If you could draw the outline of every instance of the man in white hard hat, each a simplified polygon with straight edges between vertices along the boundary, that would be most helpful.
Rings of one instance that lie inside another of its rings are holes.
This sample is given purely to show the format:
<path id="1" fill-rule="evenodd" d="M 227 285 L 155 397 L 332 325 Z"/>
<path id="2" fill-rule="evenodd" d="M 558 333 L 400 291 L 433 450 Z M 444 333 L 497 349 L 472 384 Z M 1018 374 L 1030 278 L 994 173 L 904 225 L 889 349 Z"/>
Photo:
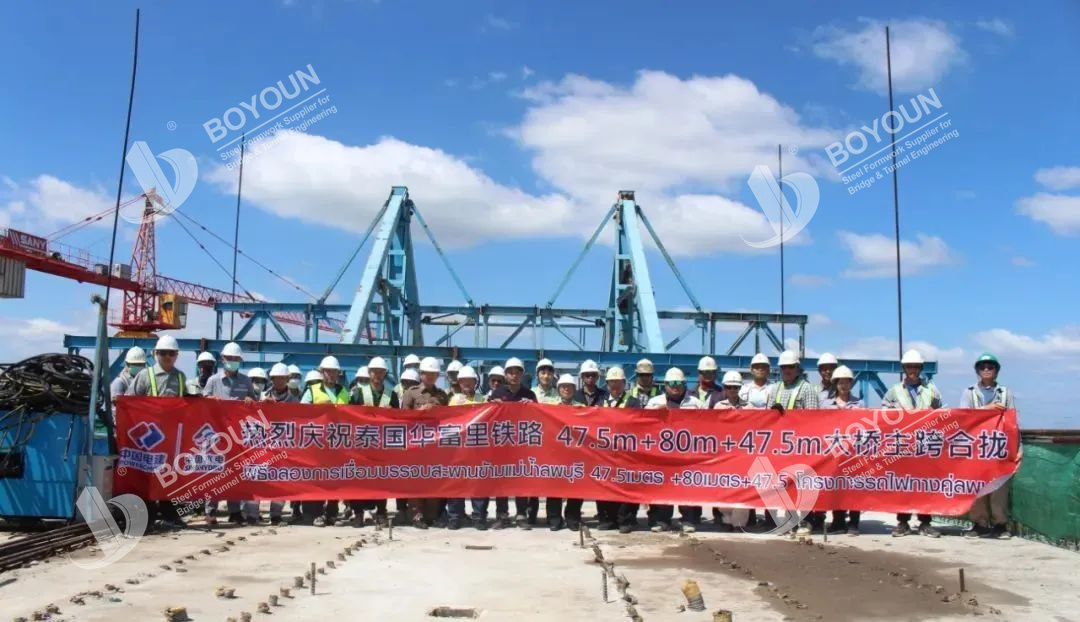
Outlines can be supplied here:
<path id="1" fill-rule="evenodd" d="M 817 366 L 821 381 L 819 388 L 819 401 L 823 403 L 835 395 L 835 386 L 832 382 L 832 376 L 839 365 L 839 362 L 833 354 L 827 352 L 818 357 Z"/>
<path id="2" fill-rule="evenodd" d="M 276 403 L 298 403 L 300 398 L 289 389 L 290 370 L 285 364 L 278 362 L 273 365 L 268 374 L 270 383 L 266 390 L 261 396 L 261 401 Z M 281 523 L 284 505 L 283 501 L 270 501 L 270 521 L 273 526 Z M 299 515 L 299 504 L 293 503 L 294 514 Z"/>
<path id="3" fill-rule="evenodd" d="M 646 409 L 702 409 L 703 405 L 696 397 L 687 391 L 686 377 L 680 368 L 674 367 L 667 370 L 664 377 L 664 393 L 649 400 L 646 405 Z M 648 521 L 652 531 L 659 532 L 670 530 L 693 532 L 700 521 L 701 508 L 697 506 L 679 506 L 683 524 L 673 519 L 674 507 L 670 505 L 649 504 Z"/>
<path id="4" fill-rule="evenodd" d="M 555 383 L 555 370 L 554 365 L 550 359 L 544 358 L 537 363 L 536 369 L 537 385 L 533 390 L 536 396 L 538 403 L 545 404 L 557 404 L 560 400 L 558 390 Z"/>
<path id="5" fill-rule="evenodd" d="M 987 352 L 979 356 L 974 365 L 979 381 L 963 390 L 960 403 L 960 408 L 987 409 L 1000 411 L 1016 409 L 1014 394 L 996 380 L 1000 371 L 1000 361 L 992 354 Z M 964 532 L 965 537 L 982 538 L 997 538 L 1006 539 L 1011 537 L 1008 527 L 1009 517 L 1009 484 L 1007 480 L 997 489 L 976 499 L 969 512 L 969 518 L 973 524 L 972 528 Z"/>
<path id="6" fill-rule="evenodd" d="M 723 398 L 715 402 L 713 409 L 722 410 L 742 409 L 746 407 L 746 403 L 739 395 L 743 385 L 743 379 L 741 373 L 737 371 L 732 370 L 725 373 L 722 380 L 723 392 Z"/>
<path id="7" fill-rule="evenodd" d="M 243 360 L 243 352 L 239 345 L 231 341 L 223 347 L 221 355 L 222 369 L 209 378 L 202 392 L 204 398 L 213 399 L 252 402 L 259 396 L 250 377 L 239 370 Z M 260 519 L 258 503 L 253 501 L 227 501 L 227 507 L 230 523 L 239 524 L 247 523 L 251 525 L 258 524 Z M 210 500 L 206 506 L 206 523 L 210 525 L 216 524 L 217 500 Z"/>
<path id="8" fill-rule="evenodd" d="M 942 397 L 936 386 L 929 382 L 924 382 L 922 375 L 924 360 L 920 352 L 911 348 L 901 356 L 901 366 L 903 370 L 903 380 L 890 388 L 882 399 L 882 408 L 892 409 L 901 408 L 905 410 L 926 409 L 937 409 L 942 407 Z M 895 537 L 906 536 L 912 532 L 910 525 L 911 513 L 899 513 L 896 518 L 898 522 L 891 533 Z M 940 532 L 931 525 L 932 514 L 919 514 L 920 525 L 918 531 L 922 535 L 935 538 L 940 537 Z"/>
<path id="9" fill-rule="evenodd" d="M 556 532 L 564 526 L 571 531 L 579 531 L 581 522 L 581 507 L 584 500 L 576 499 L 549 498 L 546 503 L 546 510 L 549 529 Z M 585 404 L 574 400 L 577 389 L 577 382 L 571 374 L 562 374 L 556 384 L 559 395 L 558 405 L 582 408 Z M 565 521 L 563 517 L 563 504 L 565 500 L 567 507 Z"/>
<path id="10" fill-rule="evenodd" d="M 140 370 L 128 387 L 126 394 L 134 396 L 167 397 L 185 397 L 186 393 L 186 377 L 175 365 L 178 355 L 179 347 L 175 338 L 166 334 L 158 339 L 153 353 L 157 362 L 154 366 Z M 186 525 L 179 514 L 176 504 L 169 500 L 157 501 L 144 500 L 149 512 L 148 523 L 153 524 L 159 519 L 164 528 L 184 528 Z"/>
<path id="11" fill-rule="evenodd" d="M 654 364 L 648 359 L 643 358 L 636 363 L 635 370 L 635 381 L 633 386 L 629 391 L 631 396 L 637 399 L 642 405 L 646 404 L 648 400 L 660 394 L 660 389 L 654 382 Z"/>
<path id="12" fill-rule="evenodd" d="M 485 395 L 490 399 L 491 395 L 497 390 L 504 385 L 506 381 L 503 366 L 494 366 L 488 373 L 488 389 Z"/>
<path id="13" fill-rule="evenodd" d="M 269 379 L 265 370 L 260 367 L 253 367 L 247 374 L 252 383 L 253 388 L 255 395 L 255 399 L 261 399 L 262 394 L 265 392 Z"/>
<path id="14" fill-rule="evenodd" d="M 401 408 L 397 393 L 385 383 L 389 368 L 384 358 L 375 356 L 366 367 L 369 378 L 369 383 L 355 386 L 351 392 L 350 403 L 354 405 L 387 408 Z M 364 511 L 372 511 L 376 525 L 383 526 L 388 525 L 387 499 L 377 500 L 362 500 L 350 501 L 350 506 L 353 511 L 352 525 L 356 527 L 364 527 Z"/>
<path id="15" fill-rule="evenodd" d="M 769 379 L 770 371 L 770 362 L 767 356 L 761 353 L 756 353 L 751 361 L 751 380 L 745 384 L 740 391 L 740 399 L 746 404 L 745 408 L 756 409 L 764 409 L 768 408 L 769 395 L 772 390 L 772 384 Z"/>
<path id="16" fill-rule="evenodd" d="M 217 371 L 217 361 L 213 354 L 207 351 L 203 351 L 198 356 L 196 362 L 196 381 L 200 392 L 204 389 L 210 377 L 214 375 Z"/>
<path id="17" fill-rule="evenodd" d="M 290 364 L 288 367 L 289 378 L 288 383 L 289 391 L 296 397 L 298 402 L 302 394 L 301 385 L 304 384 L 303 375 L 301 370 L 297 365 Z"/>
<path id="18" fill-rule="evenodd" d="M 403 397 L 401 407 L 407 410 L 427 410 L 440 406 L 446 406 L 449 399 L 445 391 L 435 385 L 441 373 L 441 363 L 433 357 L 426 357 L 420 361 L 419 369 L 421 383 L 406 390 Z M 409 498 L 407 502 L 412 526 L 419 529 L 426 529 L 438 519 L 444 504 L 443 500 L 439 498 Z"/>
<path id="19" fill-rule="evenodd" d="M 579 378 L 581 382 L 581 387 L 575 395 L 574 400 L 590 407 L 603 405 L 607 395 L 606 391 L 598 387 L 599 375 L 600 377 L 599 368 L 595 362 L 587 359 L 581 365 L 579 369 Z"/>
<path id="20" fill-rule="evenodd" d="M 468 406 L 485 403 L 487 398 L 478 391 L 479 376 L 473 367 L 464 364 L 458 369 L 457 382 L 459 392 L 451 396 L 449 402 L 449 406 Z M 446 504 L 448 517 L 447 528 L 451 530 L 460 529 L 463 525 L 465 517 L 465 499 L 448 499 Z M 475 528 L 482 531 L 487 529 L 487 513 L 489 501 L 487 497 L 471 499 L 472 523 Z"/>
<path id="21" fill-rule="evenodd" d="M 410 370 L 414 371 L 416 375 L 416 384 L 419 384 L 419 372 L 420 358 L 414 354 L 409 354 L 404 359 L 402 366 L 401 378 L 404 378 L 405 374 Z M 398 394 L 399 402 L 404 395 L 404 391 L 407 387 L 403 386 L 403 383 L 400 382 L 393 390 Z"/>
<path id="22" fill-rule="evenodd" d="M 457 360 L 452 360 L 446 369 L 447 387 L 447 394 L 451 397 L 461 392 L 458 384 L 458 376 L 463 364 Z"/>
<path id="23" fill-rule="evenodd" d="M 369 366 L 362 366 L 357 369 L 350 387 L 350 389 L 354 389 L 359 386 L 366 385 L 370 380 Z"/>
<path id="24" fill-rule="evenodd" d="M 773 384 L 768 399 L 769 407 L 782 413 L 789 410 L 820 409 L 819 392 L 815 386 L 804 379 L 798 354 L 786 349 L 779 357 L 778 365 L 780 369 L 781 381 Z"/>
<path id="25" fill-rule="evenodd" d="M 301 404 L 328 405 L 348 405 L 350 396 L 348 389 L 341 381 L 342 369 L 336 356 L 324 356 L 319 365 L 318 372 L 320 379 L 308 385 L 301 397 Z M 338 500 L 318 500 L 316 501 L 304 501 L 302 505 L 303 523 L 319 527 L 335 524 L 339 515 L 340 506 Z"/>
<path id="26" fill-rule="evenodd" d="M 716 384 L 716 380 L 719 368 L 714 358 L 710 356 L 703 356 L 699 361 L 697 368 L 698 373 L 697 386 L 694 395 L 699 402 L 701 402 L 703 408 L 712 408 L 716 401 L 722 398 L 723 392 L 721 388 Z"/>
<path id="27" fill-rule="evenodd" d="M 506 384 L 495 389 L 487 400 L 493 402 L 537 402 L 535 392 L 522 384 L 524 372 L 524 363 L 516 357 L 511 357 L 504 365 Z M 539 499 L 532 497 L 515 497 L 515 504 L 516 513 L 514 521 L 519 528 L 530 529 L 536 523 L 539 507 Z M 505 528 L 508 515 L 509 506 L 507 498 L 496 498 L 496 519 L 494 529 Z"/>
<path id="28" fill-rule="evenodd" d="M 406 369 L 401 375 L 399 384 L 395 388 L 395 392 L 399 394 L 399 400 L 405 391 L 412 387 L 420 385 L 420 377 L 417 369 Z"/>
<path id="29" fill-rule="evenodd" d="M 141 348 L 136 346 L 129 349 L 125 355 L 125 366 L 113 381 L 110 386 L 110 395 L 114 397 L 126 395 L 128 388 L 139 372 L 146 368 L 147 362 L 145 351 Z"/>
<path id="30" fill-rule="evenodd" d="M 599 530 L 609 530 L 618 527 L 620 533 L 627 534 L 632 532 L 636 526 L 639 504 L 624 503 L 617 501 L 596 500 Z M 604 408 L 639 409 L 643 407 L 640 401 L 626 390 L 627 379 L 624 371 L 621 366 L 614 365 L 609 367 L 605 375 L 606 388 L 608 393 L 603 402 Z"/>

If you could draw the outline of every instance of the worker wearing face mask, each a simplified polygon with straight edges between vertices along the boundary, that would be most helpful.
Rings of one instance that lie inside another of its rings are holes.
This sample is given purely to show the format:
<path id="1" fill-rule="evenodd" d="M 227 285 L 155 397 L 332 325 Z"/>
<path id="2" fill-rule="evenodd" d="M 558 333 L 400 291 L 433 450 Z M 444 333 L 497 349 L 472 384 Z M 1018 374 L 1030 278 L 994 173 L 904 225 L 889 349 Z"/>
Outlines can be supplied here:
<path id="1" fill-rule="evenodd" d="M 269 381 L 266 371 L 260 367 L 255 367 L 248 371 L 248 376 L 251 380 L 255 395 L 260 397 L 265 391 Z"/>
<path id="2" fill-rule="evenodd" d="M 250 377 L 239 370 L 243 362 L 243 352 L 238 344 L 231 342 L 225 345 L 222 350 L 222 369 L 209 378 L 202 390 L 203 397 L 209 399 L 253 402 L 258 396 Z M 260 521 L 259 504 L 255 501 L 228 501 L 229 523 L 255 525 Z M 207 524 L 216 524 L 216 512 L 218 503 L 215 499 L 207 503 L 206 520 Z"/>
<path id="3" fill-rule="evenodd" d="M 288 387 L 290 392 L 299 400 L 302 394 L 301 387 L 303 383 L 303 376 L 302 372 L 298 366 L 289 364 L 288 367 Z"/>
<path id="4" fill-rule="evenodd" d="M 110 393 L 113 397 L 125 395 L 129 386 L 139 372 L 146 368 L 147 361 L 145 352 L 142 348 L 136 347 L 132 347 L 125 355 L 125 367 L 117 377 L 110 385 Z"/>

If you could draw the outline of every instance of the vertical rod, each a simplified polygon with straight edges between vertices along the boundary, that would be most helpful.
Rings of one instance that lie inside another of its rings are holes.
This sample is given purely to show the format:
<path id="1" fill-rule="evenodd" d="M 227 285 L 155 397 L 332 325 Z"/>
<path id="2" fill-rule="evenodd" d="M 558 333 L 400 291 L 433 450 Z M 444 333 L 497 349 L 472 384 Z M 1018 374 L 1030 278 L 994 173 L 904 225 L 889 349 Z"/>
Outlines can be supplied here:
<path id="1" fill-rule="evenodd" d="M 233 252 L 232 281 L 232 301 L 235 302 L 237 282 L 237 267 L 238 243 L 242 189 L 244 157 L 246 138 L 246 132 L 241 137 L 241 145 L 238 186 L 235 221 Z M 230 337 L 235 336 L 234 329 L 235 311 L 230 316 Z"/>
<path id="2" fill-rule="evenodd" d="M 898 358 L 902 358 L 903 352 L 903 332 L 902 303 L 900 237 L 899 206 L 898 195 L 898 169 L 896 163 L 895 132 L 890 132 L 892 149 L 893 183 L 894 215 L 896 256 L 897 302 L 898 342 Z M 887 69 L 888 85 L 889 110 L 895 114 L 893 103 L 893 88 L 891 72 L 891 48 L 889 27 L 885 27 L 886 42 Z"/>
<path id="3" fill-rule="evenodd" d="M 778 166 L 779 208 L 780 213 L 779 218 L 781 223 L 780 230 L 780 306 L 781 314 L 785 314 L 785 300 L 784 267 L 784 240 L 783 236 L 784 230 L 783 190 L 782 155 L 782 147 L 780 143 L 777 146 Z M 785 324 L 781 321 L 781 342 L 786 344 Z"/>
<path id="4" fill-rule="evenodd" d="M 316 578 L 317 574 L 316 569 L 316 563 L 311 561 L 310 568 L 311 579 L 310 592 L 314 596 L 316 589 Z"/>
<path id="5" fill-rule="evenodd" d="M 965 572 L 963 568 L 959 568 L 959 576 L 960 592 L 966 592 Z"/>

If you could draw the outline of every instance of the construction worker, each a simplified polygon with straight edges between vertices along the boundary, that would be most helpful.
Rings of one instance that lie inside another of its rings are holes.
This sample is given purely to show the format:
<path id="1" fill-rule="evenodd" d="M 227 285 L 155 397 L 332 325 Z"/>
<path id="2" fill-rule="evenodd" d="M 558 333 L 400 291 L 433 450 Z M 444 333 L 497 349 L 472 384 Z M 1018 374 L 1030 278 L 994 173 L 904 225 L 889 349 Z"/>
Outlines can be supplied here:
<path id="1" fill-rule="evenodd" d="M 317 370 L 311 370 L 304 376 L 304 386 L 301 392 L 301 398 L 305 392 L 314 385 L 322 382 L 323 378 L 322 374 Z"/>
<path id="2" fill-rule="evenodd" d="M 416 371 L 416 375 L 415 384 L 419 384 L 419 372 L 418 368 L 421 362 L 419 357 L 414 354 L 410 354 L 405 357 L 402 367 L 402 379 L 409 369 Z M 398 394 L 399 402 L 403 396 L 404 392 L 408 387 L 402 385 L 404 383 L 399 383 L 395 388 L 395 392 Z"/>
<path id="3" fill-rule="evenodd" d="M 902 408 L 906 410 L 923 409 L 937 409 L 942 407 L 942 400 L 940 392 L 932 383 L 924 382 L 921 376 L 925 360 L 917 350 L 912 349 L 905 352 L 901 358 L 901 365 L 904 376 L 903 380 L 889 389 L 882 400 L 882 409 Z M 911 518 L 911 513 L 898 513 L 897 518 L 898 522 L 891 534 L 898 537 L 910 534 L 912 530 L 909 523 Z M 919 514 L 920 525 L 918 531 L 922 535 L 935 538 L 940 537 L 940 532 L 931 525 L 932 514 Z"/>
<path id="4" fill-rule="evenodd" d="M 820 394 L 816 387 L 804 379 L 798 354 L 786 349 L 779 357 L 778 365 L 780 369 L 781 381 L 772 385 L 767 402 L 770 408 L 777 410 L 782 413 L 788 410 L 816 409 L 820 407 Z"/>
<path id="5" fill-rule="evenodd" d="M 385 408 L 400 408 L 400 403 L 397 393 L 385 383 L 388 369 L 385 359 L 379 356 L 372 358 L 366 368 L 369 378 L 369 383 L 356 385 L 350 394 L 350 404 L 355 405 Z M 388 525 L 387 499 L 359 500 L 350 501 L 350 506 L 353 512 L 352 523 L 353 527 L 364 527 L 364 510 L 372 511 L 376 525 L 381 526 Z"/>
<path id="6" fill-rule="evenodd" d="M 405 390 L 420 384 L 420 377 L 417 369 L 407 369 L 402 373 L 398 387 L 395 389 L 403 389 L 399 394 L 399 400 Z"/>
<path id="7" fill-rule="evenodd" d="M 362 366 L 357 369 L 350 387 L 350 389 L 356 388 L 358 386 L 366 385 L 370 380 L 369 366 Z"/>
<path id="8" fill-rule="evenodd" d="M 406 390 L 400 406 L 405 410 L 426 410 L 448 404 L 448 397 L 445 391 L 436 386 L 441 370 L 440 362 L 432 357 L 426 357 L 420 362 L 419 369 L 421 383 Z M 407 505 L 412 525 L 419 529 L 427 529 L 429 525 L 438 520 L 443 503 L 442 499 L 434 498 L 423 498 L 421 499 L 408 499 Z"/>
<path id="9" fill-rule="evenodd" d="M 994 355 L 988 352 L 978 357 L 974 366 L 979 381 L 964 390 L 961 397 L 960 407 L 1002 411 L 1016 408 L 1014 394 L 1004 386 L 998 383 L 997 378 L 1000 371 L 1000 363 Z M 1005 539 L 1012 537 L 1008 528 L 1009 514 L 1009 483 L 1007 480 L 997 489 L 976 499 L 969 511 L 969 518 L 973 524 L 972 528 L 963 532 L 966 537 L 1000 538 Z"/>
<path id="10" fill-rule="evenodd" d="M 202 390 L 203 397 L 209 399 L 251 402 L 259 398 L 262 393 L 257 391 L 251 378 L 239 370 L 243 362 L 243 353 L 239 345 L 231 341 L 224 346 L 221 357 L 222 369 L 209 378 Z M 229 523 L 257 525 L 260 519 L 258 502 L 253 501 L 227 501 L 228 519 Z M 218 506 L 218 500 L 209 500 L 206 505 L 206 524 L 213 525 L 217 523 L 216 513 Z"/>
<path id="11" fill-rule="evenodd" d="M 716 379 L 719 369 L 717 364 L 714 358 L 710 356 L 703 356 L 699 361 L 697 368 L 698 374 L 696 390 L 694 394 L 696 398 L 701 404 L 703 408 L 712 408 L 716 401 L 722 398 L 723 392 L 721 388 L 716 384 Z"/>
<path id="12" fill-rule="evenodd" d="M 302 394 L 301 388 L 300 388 L 303 383 L 303 374 L 298 366 L 289 364 L 288 367 L 289 379 L 288 383 L 289 391 L 296 397 L 298 402 Z"/>
<path id="13" fill-rule="evenodd" d="M 505 384 L 506 380 L 504 370 L 502 366 L 494 366 L 488 373 L 488 380 L 489 388 L 486 395 L 489 399 L 494 392 Z"/>
<path id="14" fill-rule="evenodd" d="M 253 388 L 256 398 L 259 399 L 266 389 L 268 378 L 266 371 L 260 367 L 254 367 L 247 374 L 252 383 Z"/>
<path id="15" fill-rule="evenodd" d="M 536 370 L 536 375 L 538 383 L 533 391 L 537 398 L 537 402 L 543 404 L 557 404 L 560 400 L 558 390 L 555 383 L 555 370 L 554 365 L 550 359 L 544 358 L 537 363 Z"/>
<path id="16" fill-rule="evenodd" d="M 458 368 L 456 380 L 458 392 L 449 397 L 449 406 L 468 406 L 487 402 L 485 396 L 477 391 L 479 380 L 477 372 L 471 366 L 465 365 Z M 453 530 L 462 528 L 465 516 L 465 499 L 448 499 L 446 504 L 448 517 L 447 528 Z M 482 531 L 487 529 L 487 512 L 489 501 L 487 497 L 471 499 L 472 523 L 475 528 Z"/>
<path id="17" fill-rule="evenodd" d="M 624 503 L 616 501 L 604 501 L 596 500 L 598 515 L 598 529 L 603 530 L 618 528 L 620 533 L 627 534 L 632 532 L 636 526 L 639 504 Z M 626 390 L 626 376 L 622 366 L 616 366 L 609 367 L 605 375 L 607 394 L 603 402 L 604 407 L 609 408 L 641 409 L 643 404 Z"/>
<path id="18" fill-rule="evenodd" d="M 831 374 L 831 381 L 834 386 L 831 397 L 823 397 L 821 407 L 825 409 L 850 409 L 863 408 L 862 401 L 851 394 L 854 383 L 854 374 L 846 365 L 838 365 Z M 846 533 L 853 536 L 860 535 L 859 524 L 861 513 L 858 511 L 832 510 L 832 521 L 828 528 L 829 533 Z M 824 390 L 821 395 L 826 396 Z"/>
<path id="19" fill-rule="evenodd" d="M 186 377 L 175 365 L 178 355 L 179 346 L 175 338 L 166 334 L 157 340 L 153 353 L 156 363 L 153 367 L 145 368 L 138 372 L 127 388 L 126 395 L 135 396 L 166 397 L 186 397 Z M 156 501 L 144 501 L 148 510 L 148 522 L 153 525 L 157 519 L 164 528 L 181 529 L 187 527 L 176 508 L 177 504 L 170 500 Z"/>
<path id="20" fill-rule="evenodd" d="M 270 383 L 265 392 L 261 394 L 260 401 L 283 403 L 299 403 L 299 398 L 289 388 L 290 373 L 288 367 L 280 362 L 273 365 L 268 374 Z M 270 501 L 270 521 L 273 526 L 281 523 L 284 505 L 283 501 Z"/>
<path id="21" fill-rule="evenodd" d="M 516 357 L 512 357 L 506 361 L 504 368 L 506 383 L 493 391 L 487 401 L 496 402 L 537 402 L 536 394 L 530 389 L 522 384 L 524 366 L 521 360 Z M 530 529 L 536 522 L 539 506 L 539 499 L 532 497 L 515 497 L 515 503 L 516 515 L 514 521 L 519 528 Z M 505 520 L 508 516 L 508 498 L 496 498 L 496 529 L 504 527 Z"/>
<path id="22" fill-rule="evenodd" d="M 205 386 L 210 377 L 216 373 L 216 358 L 210 352 L 204 351 L 198 355 L 196 362 L 196 376 L 198 388 L 201 392 Z"/>
<path id="23" fill-rule="evenodd" d="M 125 367 L 112 382 L 110 386 L 110 395 L 113 397 L 126 395 L 128 388 L 139 372 L 146 368 L 147 361 L 145 351 L 141 348 L 136 346 L 129 349 L 125 355 Z"/>
<path id="24" fill-rule="evenodd" d="M 547 518 L 550 531 L 557 531 L 564 526 L 571 531 L 579 531 L 581 523 L 581 508 L 584 501 L 576 499 L 548 498 L 546 505 Z M 584 403 L 575 400 L 577 384 L 573 376 L 569 374 L 562 374 L 556 384 L 559 395 L 558 405 L 578 407 L 585 407 Z M 563 504 L 565 500 L 566 508 L 565 521 L 563 517 Z"/>
<path id="25" fill-rule="evenodd" d="M 629 392 L 631 396 L 635 398 L 644 406 L 648 400 L 660 394 L 660 388 L 654 384 L 654 364 L 648 359 L 640 359 L 635 366 L 635 381 L 633 386 Z"/>
<path id="26" fill-rule="evenodd" d="M 833 354 L 826 352 L 819 356 L 817 366 L 821 381 L 819 388 L 819 402 L 824 403 L 827 399 L 832 398 L 835 393 L 835 386 L 832 381 L 832 376 L 839 364 L 838 360 Z"/>
<path id="27" fill-rule="evenodd" d="M 446 369 L 447 385 L 447 392 L 450 397 L 460 392 L 460 389 L 458 385 L 458 375 L 462 367 L 462 363 L 453 359 Z"/>
<path id="28" fill-rule="evenodd" d="M 746 402 L 740 397 L 740 393 L 743 387 L 743 380 L 740 372 L 733 370 L 725 373 L 722 380 L 723 392 L 723 397 L 715 402 L 713 409 L 725 410 L 732 409 L 741 409 L 746 406 Z"/>
<path id="29" fill-rule="evenodd" d="M 772 384 L 769 380 L 770 370 L 770 362 L 767 356 L 761 353 L 756 353 L 751 361 L 751 381 L 744 384 L 740 392 L 740 399 L 746 404 L 745 408 L 756 409 L 768 409 L 769 394 L 772 389 Z"/>
<path id="30" fill-rule="evenodd" d="M 686 378 L 681 369 L 673 367 L 666 372 L 664 378 L 664 393 L 649 400 L 646 405 L 646 409 L 700 409 L 704 406 L 695 396 L 687 391 Z M 701 516 L 701 508 L 696 506 L 679 506 L 683 524 L 673 520 L 674 506 L 650 504 L 648 512 L 648 521 L 652 532 L 660 532 L 670 530 L 694 532 Z"/>
<path id="31" fill-rule="evenodd" d="M 335 356 L 326 356 L 320 362 L 316 378 L 313 382 L 309 383 L 301 397 L 300 403 L 319 405 L 333 404 L 338 405 L 348 404 L 350 395 L 347 387 L 341 383 L 341 365 Z M 302 506 L 303 523 L 319 527 L 331 526 L 337 521 L 340 506 L 338 500 L 318 500 L 316 501 L 303 501 Z M 313 375 L 309 371 L 309 378 Z"/>
<path id="32" fill-rule="evenodd" d="M 599 371 L 597 364 L 594 361 L 586 359 L 581 365 L 579 369 L 579 378 L 581 382 L 581 387 L 574 396 L 574 400 L 590 407 L 599 406 L 603 405 L 604 401 L 607 397 L 607 392 L 598 387 Z"/>

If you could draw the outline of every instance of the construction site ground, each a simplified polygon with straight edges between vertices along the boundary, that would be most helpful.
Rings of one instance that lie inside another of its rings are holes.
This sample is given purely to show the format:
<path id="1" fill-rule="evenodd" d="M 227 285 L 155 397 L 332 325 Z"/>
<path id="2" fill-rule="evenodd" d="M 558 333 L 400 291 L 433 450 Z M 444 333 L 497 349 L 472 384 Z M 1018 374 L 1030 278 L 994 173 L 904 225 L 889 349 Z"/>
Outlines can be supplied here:
<path id="1" fill-rule="evenodd" d="M 960 527 L 943 526 L 944 538 L 891 537 L 892 515 L 866 514 L 861 536 L 814 536 L 809 544 L 784 537 L 710 531 L 708 525 L 693 535 L 639 531 L 628 535 L 592 529 L 582 548 L 579 533 L 546 529 L 492 531 L 396 528 L 392 532 L 373 528 L 279 526 L 198 528 L 144 537 L 129 554 L 109 566 L 92 570 L 80 568 L 64 555 L 0 574 L 0 619 L 101 620 L 164 620 L 165 607 L 185 607 L 191 621 L 239 619 L 248 611 L 254 620 L 373 620 L 418 621 L 471 613 L 483 620 L 627 620 L 635 612 L 642 620 L 711 621 L 718 610 L 729 610 L 738 622 L 774 620 L 959 620 L 978 616 L 986 620 L 1080 620 L 1080 554 L 1027 540 L 973 540 L 960 537 Z M 706 610 L 689 610 L 681 588 L 688 578 L 700 586 Z M 303 577 L 314 561 L 317 567 L 314 595 L 306 578 L 302 588 L 294 587 L 295 577 Z M 214 595 L 220 586 L 236 590 L 232 599 Z M 97 551 L 88 549 L 72 555 L 90 561 Z M 959 571 L 965 569 L 966 592 L 960 593 Z M 268 603 L 270 613 L 258 613 L 259 603 Z"/>

